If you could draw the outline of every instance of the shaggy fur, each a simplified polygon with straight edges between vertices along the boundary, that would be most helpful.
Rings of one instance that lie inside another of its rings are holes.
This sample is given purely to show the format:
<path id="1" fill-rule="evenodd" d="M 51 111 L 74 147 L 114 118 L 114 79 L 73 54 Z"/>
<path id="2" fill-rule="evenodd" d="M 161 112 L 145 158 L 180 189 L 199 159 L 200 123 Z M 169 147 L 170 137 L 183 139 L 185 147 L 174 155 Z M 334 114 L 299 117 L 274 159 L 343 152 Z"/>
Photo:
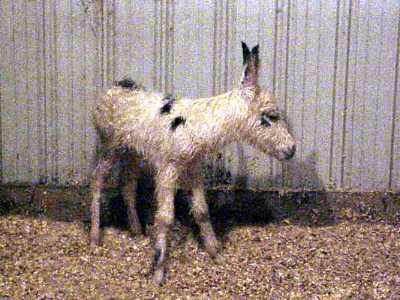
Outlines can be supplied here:
<path id="1" fill-rule="evenodd" d="M 206 155 L 213 152 L 225 145 L 235 142 L 246 142 L 280 160 L 289 159 L 295 154 L 295 142 L 278 110 L 274 97 L 259 87 L 257 83 L 259 59 L 257 46 L 250 51 L 242 42 L 244 71 L 242 79 L 238 88 L 218 96 L 198 99 L 178 99 L 171 97 L 164 97 L 161 93 L 148 92 L 131 83 L 115 86 L 106 92 L 94 111 L 94 120 L 104 151 L 95 169 L 92 184 L 93 201 L 92 210 L 91 245 L 99 245 L 99 231 L 100 193 L 106 176 L 115 162 L 122 159 L 128 161 L 124 166 L 125 183 L 122 191 L 128 208 L 129 221 L 132 232 L 140 233 L 140 226 L 135 206 L 136 179 L 139 171 L 139 162 L 145 160 L 155 171 L 157 211 L 155 218 L 156 235 L 155 240 L 154 272 L 153 279 L 158 285 L 163 281 L 168 231 L 174 219 L 174 196 L 179 185 L 191 190 L 193 195 L 192 212 L 200 228 L 200 233 L 207 251 L 213 257 L 217 257 L 218 243 L 209 219 L 208 209 L 204 195 L 203 179 L 201 175 L 201 167 Z"/>

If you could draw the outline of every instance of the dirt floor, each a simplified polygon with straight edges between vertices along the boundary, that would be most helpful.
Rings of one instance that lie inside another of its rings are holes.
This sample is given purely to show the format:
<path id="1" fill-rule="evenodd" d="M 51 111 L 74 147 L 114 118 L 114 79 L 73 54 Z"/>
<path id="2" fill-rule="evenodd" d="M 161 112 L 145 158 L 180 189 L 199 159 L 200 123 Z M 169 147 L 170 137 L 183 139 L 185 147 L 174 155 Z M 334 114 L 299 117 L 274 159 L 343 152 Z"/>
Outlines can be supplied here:
<path id="1" fill-rule="evenodd" d="M 148 277 L 153 254 L 149 234 L 132 238 L 126 228 L 126 216 L 119 194 L 113 189 L 103 204 L 104 233 L 102 246 L 93 250 L 88 247 L 89 195 L 86 188 L 5 187 L 0 189 L 0 299 L 239 299 L 400 299 L 400 194 L 308 193 L 256 193 L 248 191 L 230 192 L 211 191 L 208 195 L 213 223 L 223 247 L 220 251 L 225 261 L 218 266 L 213 263 L 198 241 L 197 230 L 188 214 L 188 199 L 184 194 L 179 195 L 176 205 L 177 222 L 172 231 L 166 282 L 162 287 L 154 287 Z M 150 194 L 142 193 L 140 205 L 140 216 L 145 232 L 151 232 L 153 211 Z"/>

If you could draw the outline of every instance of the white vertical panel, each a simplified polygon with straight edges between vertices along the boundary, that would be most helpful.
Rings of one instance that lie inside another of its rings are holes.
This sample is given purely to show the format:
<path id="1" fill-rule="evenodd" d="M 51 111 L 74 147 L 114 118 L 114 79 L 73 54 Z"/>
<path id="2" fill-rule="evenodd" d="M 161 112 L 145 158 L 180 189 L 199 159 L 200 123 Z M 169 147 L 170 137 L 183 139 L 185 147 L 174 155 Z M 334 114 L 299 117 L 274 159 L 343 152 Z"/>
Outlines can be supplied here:
<path id="1" fill-rule="evenodd" d="M 317 89 L 317 104 L 315 137 L 317 142 L 315 151 L 316 155 L 316 169 L 319 175 L 320 180 L 324 183 L 324 187 L 330 187 L 334 184 L 330 181 L 329 174 L 331 125 L 333 96 L 335 58 L 336 25 L 337 19 L 337 3 L 334 1 L 321 1 L 320 10 L 320 14 L 319 43 L 319 58 L 318 73 L 316 91 Z"/>
<path id="2" fill-rule="evenodd" d="M 36 2 L 36 30 L 37 52 L 37 69 L 36 69 L 38 81 L 37 80 L 38 88 L 38 94 L 35 103 L 37 110 L 37 140 L 34 141 L 38 146 L 39 155 L 34 159 L 37 159 L 38 163 L 39 182 L 44 183 L 48 179 L 47 155 L 47 133 L 46 104 L 47 100 L 46 91 L 47 84 L 46 79 L 46 64 L 45 55 L 47 51 L 45 47 L 46 29 L 45 24 L 46 20 L 45 16 L 44 3 L 44 1 Z"/>
<path id="3" fill-rule="evenodd" d="M 317 96 L 316 87 L 318 83 L 318 74 L 319 54 L 321 45 L 319 44 L 320 16 L 320 5 L 312 5 L 309 1 L 306 5 L 306 10 L 304 28 L 305 39 L 306 47 L 304 55 L 304 69 L 302 95 L 302 129 L 301 140 L 303 152 L 300 155 L 301 164 L 297 167 L 302 170 L 302 186 L 306 189 L 320 189 L 322 188 L 316 168 L 316 143 L 315 130 L 317 121 L 315 117 L 317 110 L 317 105 L 318 101 Z"/>
<path id="4" fill-rule="evenodd" d="M 355 116 L 355 112 L 359 104 L 356 95 L 356 80 L 358 73 L 357 65 L 358 63 L 358 55 L 359 15 L 359 5 L 358 1 L 352 1 L 349 5 L 349 15 L 347 55 L 346 67 L 347 71 L 344 86 L 344 97 L 347 104 L 346 115 L 343 116 L 343 132 L 342 149 L 343 151 L 341 161 L 341 188 L 351 189 L 353 186 L 353 178 L 352 174 L 353 162 L 353 152 L 355 149 L 354 141 L 356 138 L 354 129 L 356 128 Z"/>
<path id="5" fill-rule="evenodd" d="M 142 3 L 138 1 L 116 1 L 116 22 L 115 29 L 118 34 L 116 36 L 116 79 L 120 79 L 125 76 L 128 76 L 136 80 L 142 80 L 143 76 L 143 55 L 144 51 L 143 47 L 144 41 L 143 37 L 144 17 L 141 12 Z"/>
<path id="6" fill-rule="evenodd" d="M 57 1 L 54 10 L 54 41 L 55 52 L 54 71 L 56 78 L 54 85 L 54 96 L 53 101 L 56 113 L 53 117 L 53 123 L 55 125 L 57 144 L 57 153 L 55 162 L 58 172 L 55 176 L 57 181 L 64 183 L 73 176 L 76 162 L 73 151 L 73 135 L 78 133 L 74 131 L 75 124 L 73 117 L 73 110 L 75 98 L 73 96 L 74 72 L 73 65 L 73 39 L 75 35 L 74 28 L 72 28 L 71 17 L 72 10 L 71 1 Z"/>
<path id="7" fill-rule="evenodd" d="M 400 9 L 399 7 L 397 40 L 396 54 L 395 73 L 394 80 L 392 109 L 391 138 L 391 152 L 389 168 L 389 188 L 396 191 L 400 191 L 400 132 L 399 128 L 400 124 L 400 62 Z"/>
<path id="8" fill-rule="evenodd" d="M 212 1 L 198 1 L 196 9 L 197 8 L 195 24 L 191 24 L 195 31 L 196 37 L 198 40 L 198 50 L 193 49 L 198 56 L 197 62 L 195 66 L 197 86 L 197 95 L 194 97 L 208 97 L 212 95 L 213 65 L 213 35 L 214 33 L 213 28 L 215 3 Z M 176 40 L 180 34 L 176 30 L 174 42 L 176 47 L 180 47 L 180 43 Z M 179 23 L 175 21 L 175 27 L 177 30 L 180 26 Z M 177 73 L 175 73 L 174 82 L 178 83 Z M 178 7 L 176 7 L 176 13 L 180 12 L 179 11 Z M 176 66 L 179 61 L 175 61 Z"/>
<path id="9" fill-rule="evenodd" d="M 25 1 L 21 0 L 12 2 L 12 11 L 13 15 L 12 19 L 14 50 L 14 63 L 13 61 L 15 75 L 14 79 L 15 89 L 14 93 L 15 107 L 16 137 L 16 161 L 17 181 L 26 181 L 29 177 L 29 145 L 28 130 L 29 126 L 28 93 L 28 88 L 27 84 L 28 80 L 26 71 L 27 65 L 27 53 L 28 49 L 27 44 L 26 20 Z"/>
<path id="10" fill-rule="evenodd" d="M 0 43 L 0 47 L 3 59 L 0 60 L 1 73 L 1 83 L 2 93 L 1 97 L 2 129 L 2 156 L 3 178 L 5 182 L 13 182 L 17 180 L 17 170 L 16 166 L 17 158 L 16 114 L 15 91 L 15 71 L 14 58 L 15 48 L 14 44 L 13 7 L 14 4 L 8 1 L 1 1 L 0 6 L 1 19 L 0 26 L 1 37 L 6 40 Z"/>
<path id="11" fill-rule="evenodd" d="M 381 79 L 385 81 L 394 76 L 393 71 L 394 61 L 392 52 L 395 44 L 395 28 L 385 28 L 386 24 L 396 22 L 396 13 L 388 14 L 384 3 L 372 0 L 367 2 L 360 2 L 358 25 L 357 56 L 354 113 L 353 137 L 352 146 L 352 187 L 364 190 L 384 188 L 388 183 L 388 172 L 387 167 L 390 161 L 385 157 L 386 147 L 390 147 L 388 138 L 390 130 L 384 127 L 390 127 L 390 122 L 384 121 L 385 114 L 390 118 L 390 113 L 385 111 L 391 109 L 387 99 L 381 101 L 382 94 L 387 88 Z M 387 31 L 392 32 L 393 36 L 389 40 Z M 389 80 L 391 88 L 393 90 L 393 79 Z M 381 139 L 385 139 L 386 146 L 382 146 Z M 383 38 L 389 45 L 382 46 Z M 383 57 L 386 47 L 390 48 Z M 384 175 L 382 165 L 386 165 Z"/>
<path id="12" fill-rule="evenodd" d="M 86 68 L 87 64 L 86 55 L 86 39 L 85 35 L 87 28 L 85 16 L 85 7 L 80 3 L 76 1 L 70 1 L 70 28 L 71 26 L 69 45 L 71 69 L 70 85 L 71 89 L 71 103 L 69 119 L 69 125 L 71 140 L 69 146 L 70 155 L 72 160 L 69 167 L 70 172 L 66 179 L 70 182 L 82 182 L 85 174 L 85 159 L 83 154 L 85 153 L 85 131 L 87 126 L 86 113 L 87 108 L 86 105 L 87 98 L 86 91 Z"/>
<path id="13" fill-rule="evenodd" d="M 362 170 L 363 164 L 362 159 L 364 150 L 362 146 L 363 132 L 363 120 L 364 104 L 365 98 L 362 93 L 364 85 L 364 79 L 366 75 L 365 65 L 366 66 L 367 49 L 366 34 L 365 34 L 368 15 L 366 10 L 358 3 L 357 9 L 354 11 L 355 19 L 354 26 L 358 37 L 354 40 L 355 46 L 354 60 L 357 61 L 354 67 L 354 83 L 352 115 L 353 122 L 352 131 L 352 138 L 351 142 L 352 148 L 352 154 L 351 159 L 352 163 L 350 180 L 352 188 L 359 189 L 361 188 L 362 177 Z"/>
<path id="14" fill-rule="evenodd" d="M 373 189 L 376 187 L 377 175 L 376 145 L 377 141 L 376 131 L 377 123 L 377 113 L 379 100 L 380 78 L 382 74 L 382 52 L 381 37 L 382 33 L 381 29 L 384 13 L 384 7 L 381 1 L 370 0 L 365 8 L 368 12 L 367 35 L 367 59 L 365 69 L 365 82 L 363 94 L 364 99 L 363 124 L 363 138 L 362 142 L 363 152 L 363 156 L 362 189 Z M 369 159 L 374 156 L 373 160 Z"/>
<path id="15" fill-rule="evenodd" d="M 26 53 L 24 71 L 26 74 L 26 95 L 27 99 L 26 103 L 27 123 L 27 128 L 26 132 L 27 138 L 27 157 L 28 161 L 26 166 L 27 172 L 26 177 L 20 181 L 27 182 L 38 182 L 40 178 L 41 145 L 38 141 L 41 136 L 39 123 L 41 115 L 40 106 L 42 98 L 42 71 L 41 56 L 42 48 L 41 29 L 42 25 L 41 12 L 41 4 L 38 2 L 33 2 L 25 1 L 24 6 L 26 38 L 26 45 L 25 43 Z"/>
<path id="16" fill-rule="evenodd" d="M 83 179 L 82 172 L 84 169 L 84 162 L 81 154 L 85 151 L 83 142 L 84 134 L 84 129 L 82 125 L 85 121 L 85 67 L 86 63 L 85 58 L 85 20 L 84 7 L 75 1 L 70 1 L 70 20 L 71 32 L 69 48 L 70 48 L 71 70 L 71 77 L 70 79 L 72 104 L 71 102 L 69 125 L 71 138 L 70 147 L 72 161 L 70 167 L 71 172 L 66 179 L 71 182 L 81 182 Z"/>
<path id="17" fill-rule="evenodd" d="M 102 43 L 103 51 L 104 55 L 103 59 L 104 79 L 104 86 L 106 87 L 110 86 L 113 82 L 116 75 L 116 25 L 115 23 L 117 19 L 116 12 L 116 0 L 108 0 L 103 2 L 103 30 L 104 40 Z M 141 66 L 143 63 L 143 58 L 140 64 Z"/>
<path id="18" fill-rule="evenodd" d="M 395 74 L 397 47 L 398 40 L 397 35 L 399 28 L 398 29 L 400 6 L 400 2 L 392 1 L 386 1 L 382 3 L 380 26 L 379 43 L 377 47 L 379 52 L 379 60 L 372 63 L 379 64 L 380 72 L 378 79 L 378 86 L 375 109 L 375 140 L 374 144 L 375 150 L 375 184 L 373 187 L 374 190 L 382 190 L 388 187 L 389 183 L 389 176 L 388 167 L 390 163 L 390 150 L 392 110 Z"/>
<path id="19" fill-rule="evenodd" d="M 81 158 L 84 164 L 84 169 L 82 172 L 87 176 L 91 174 L 93 167 L 96 145 L 96 138 L 91 116 L 91 112 L 101 92 L 101 80 L 102 76 L 100 64 L 100 55 L 99 40 L 101 36 L 101 29 L 98 17 L 98 8 L 92 3 L 91 3 L 84 7 L 85 13 L 84 31 L 85 45 L 85 50 L 83 54 L 85 69 L 85 83 L 83 108 L 84 112 L 84 121 L 81 126 L 84 133 L 82 139 L 84 152 L 82 154 Z"/>
<path id="20" fill-rule="evenodd" d="M 176 3 L 175 9 L 176 11 L 174 18 L 174 23 L 176 26 L 174 29 L 174 35 L 175 39 L 174 44 L 174 55 L 175 59 L 174 72 L 175 76 L 174 81 L 175 92 L 186 97 L 194 97 L 198 92 L 198 72 L 199 66 L 202 62 L 199 53 L 200 48 L 199 39 L 199 32 L 196 27 L 193 26 L 199 17 L 197 3 L 193 3 L 189 6 L 187 1 L 180 1 Z M 209 60 L 203 62 L 204 67 L 202 68 L 210 67 Z M 209 52 L 208 58 L 212 58 L 212 56 Z M 212 6 L 210 11 L 212 14 Z"/>
<path id="21" fill-rule="evenodd" d="M 390 188 L 395 191 L 400 191 L 400 128 L 399 130 L 400 124 L 400 84 L 400 80 L 398 76 L 397 85 L 397 90 L 393 109 L 394 115 L 394 120 L 392 129 L 393 137 L 393 150 L 392 157 L 393 161 L 392 172 L 392 177 L 390 183 Z M 399 54 L 398 58 L 397 66 L 399 66 L 400 56 Z M 397 71 L 400 72 L 400 70 Z"/>
<path id="22" fill-rule="evenodd" d="M 345 91 L 346 83 L 347 61 L 349 25 L 349 10 L 350 1 L 337 1 L 337 21 L 335 37 L 336 40 L 335 45 L 334 79 L 332 97 L 331 131 L 330 136 L 330 158 L 329 165 L 330 183 L 333 188 L 341 188 L 341 172 L 342 150 L 344 123 L 343 124 L 345 108 L 347 104 L 345 97 L 346 89 Z"/>
<path id="23" fill-rule="evenodd" d="M 288 96 L 286 100 L 286 115 L 292 126 L 294 134 L 299 142 L 297 149 L 296 160 L 302 162 L 304 159 L 304 132 L 303 128 L 304 122 L 304 96 L 305 72 L 307 67 L 305 60 L 307 53 L 308 32 L 307 21 L 309 10 L 308 4 L 304 1 L 290 1 L 291 19 L 291 25 L 290 27 L 291 33 L 289 41 L 290 45 L 289 53 L 288 70 Z M 304 168 L 299 168 L 293 163 L 288 166 L 290 174 L 286 177 L 290 178 L 290 187 L 297 188 L 303 187 L 303 172 Z"/>
<path id="24" fill-rule="evenodd" d="M 141 50 L 143 53 L 143 62 L 142 60 L 143 68 L 143 79 L 142 81 L 144 85 L 150 88 L 155 88 L 154 84 L 155 68 L 154 53 L 155 49 L 154 45 L 155 31 L 155 20 L 154 3 L 151 1 L 144 1 L 141 8 L 141 12 L 144 21 L 142 38 L 143 42 Z M 118 36 L 118 30 L 117 33 Z"/>
<path id="25" fill-rule="evenodd" d="M 57 96 L 56 83 L 58 79 L 56 70 L 55 69 L 56 54 L 55 41 L 55 33 L 54 29 L 56 24 L 54 3 L 43 1 L 44 29 L 44 80 L 44 92 L 45 98 L 43 118 L 44 130 L 44 145 L 45 149 L 44 153 L 44 157 L 46 169 L 46 182 L 56 182 L 58 174 L 57 166 L 56 162 L 58 153 L 57 136 L 57 125 L 55 122 L 57 111 L 55 105 Z"/>
<path id="26" fill-rule="evenodd" d="M 212 95 L 213 79 L 213 37 L 214 33 L 213 28 L 215 4 L 211 1 L 198 1 L 191 5 L 188 3 L 194 1 L 180 1 L 175 3 L 175 14 L 173 22 L 174 24 L 174 46 L 173 50 L 174 56 L 174 87 L 177 94 L 189 97 L 208 97 Z"/>
<path id="27" fill-rule="evenodd" d="M 165 92 L 171 92 L 171 88 L 173 70 L 171 63 L 171 42 L 171 26 L 174 19 L 173 14 L 175 2 L 171 2 L 167 0 L 160 1 L 154 1 L 154 63 L 155 71 L 154 86 L 157 90 Z M 175 30 L 172 26 L 172 32 Z"/>

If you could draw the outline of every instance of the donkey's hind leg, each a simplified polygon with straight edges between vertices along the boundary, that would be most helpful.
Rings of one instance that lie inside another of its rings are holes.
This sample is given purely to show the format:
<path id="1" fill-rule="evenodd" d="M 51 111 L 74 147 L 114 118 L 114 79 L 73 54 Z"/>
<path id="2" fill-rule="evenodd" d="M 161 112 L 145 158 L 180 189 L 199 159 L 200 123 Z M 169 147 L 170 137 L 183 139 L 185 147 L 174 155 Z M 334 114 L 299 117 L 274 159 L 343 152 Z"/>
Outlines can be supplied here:
<path id="1" fill-rule="evenodd" d="M 114 154 L 106 154 L 100 158 L 94 171 L 91 182 L 92 203 L 91 204 L 91 224 L 90 239 L 90 243 L 91 247 L 99 245 L 100 241 L 100 207 L 101 193 L 104 186 L 105 181 L 105 177 L 109 174 L 115 160 Z"/>
<path id="2" fill-rule="evenodd" d="M 137 161 L 134 153 L 127 153 L 122 156 L 121 161 L 121 174 L 120 174 L 122 189 L 122 194 L 125 204 L 127 208 L 128 215 L 128 219 L 130 230 L 133 235 L 139 235 L 142 231 L 140 222 L 137 211 L 136 204 L 137 197 L 136 196 L 137 184 L 137 180 L 139 176 L 139 171 Z"/>

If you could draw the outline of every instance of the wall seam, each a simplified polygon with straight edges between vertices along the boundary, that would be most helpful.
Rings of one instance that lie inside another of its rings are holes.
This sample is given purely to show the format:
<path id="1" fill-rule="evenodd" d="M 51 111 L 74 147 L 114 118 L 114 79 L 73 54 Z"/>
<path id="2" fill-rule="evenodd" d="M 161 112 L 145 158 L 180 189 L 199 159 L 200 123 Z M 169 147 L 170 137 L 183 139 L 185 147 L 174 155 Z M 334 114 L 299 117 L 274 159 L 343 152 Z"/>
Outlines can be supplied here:
<path id="1" fill-rule="evenodd" d="M 334 70 L 332 84 L 333 89 L 332 92 L 332 100 L 331 123 L 331 129 L 329 155 L 329 172 L 328 170 L 329 185 L 334 184 L 333 175 L 333 156 L 334 138 L 335 130 L 336 106 L 336 99 L 337 93 L 336 89 L 338 72 L 338 62 L 339 42 L 339 38 L 340 16 L 340 0 L 337 0 L 336 15 L 336 21 L 335 40 L 334 63 L 334 67 L 333 65 Z"/>
<path id="2" fill-rule="evenodd" d="M 345 155 L 346 148 L 347 126 L 347 119 L 348 99 L 349 77 L 350 55 L 351 34 L 352 26 L 352 0 L 349 0 L 348 20 L 347 29 L 347 37 L 346 60 L 345 70 L 344 103 L 343 112 L 342 125 L 343 123 L 342 132 L 342 137 L 341 154 L 340 163 L 341 161 L 340 180 L 340 187 L 344 189 L 344 169 L 346 156 Z"/>
<path id="3" fill-rule="evenodd" d="M 388 188 L 391 190 L 393 187 L 393 179 L 394 157 L 394 144 L 396 128 L 397 105 L 398 97 L 399 76 L 400 54 L 400 9 L 399 7 L 398 28 L 397 43 L 396 58 L 397 56 L 395 70 L 394 85 L 393 104 L 392 109 L 392 113 L 391 136 L 390 159 L 389 166 L 389 181 Z"/>

